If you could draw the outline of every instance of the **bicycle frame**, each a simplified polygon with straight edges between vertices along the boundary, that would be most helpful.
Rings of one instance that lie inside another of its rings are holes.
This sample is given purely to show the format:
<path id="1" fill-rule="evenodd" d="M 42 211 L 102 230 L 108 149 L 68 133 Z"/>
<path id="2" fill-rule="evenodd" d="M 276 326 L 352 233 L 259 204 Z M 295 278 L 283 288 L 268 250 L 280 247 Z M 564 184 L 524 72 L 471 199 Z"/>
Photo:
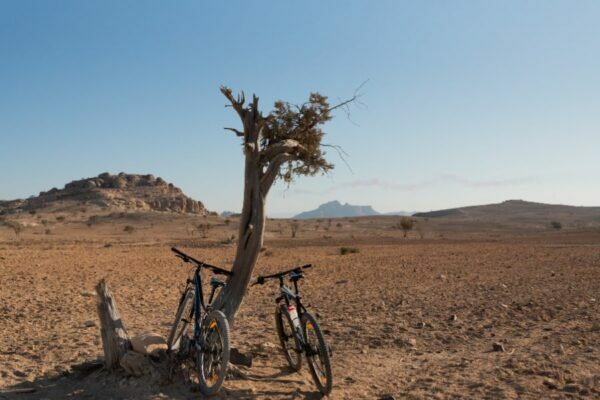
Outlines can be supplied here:
<path id="1" fill-rule="evenodd" d="M 301 319 L 303 314 L 307 311 L 301 301 L 301 296 L 299 293 L 298 285 L 298 281 L 302 276 L 301 272 L 297 274 L 291 276 L 290 279 L 293 283 L 293 290 L 286 285 L 284 281 L 284 276 L 279 276 L 279 285 L 281 294 L 282 295 L 276 298 L 276 303 L 279 304 L 283 299 L 287 308 L 289 307 L 291 302 L 294 301 L 296 307 L 296 311 L 298 314 L 298 318 Z M 302 333 L 300 329 L 294 329 L 294 334 L 297 336 L 303 348 L 306 346 Z"/>

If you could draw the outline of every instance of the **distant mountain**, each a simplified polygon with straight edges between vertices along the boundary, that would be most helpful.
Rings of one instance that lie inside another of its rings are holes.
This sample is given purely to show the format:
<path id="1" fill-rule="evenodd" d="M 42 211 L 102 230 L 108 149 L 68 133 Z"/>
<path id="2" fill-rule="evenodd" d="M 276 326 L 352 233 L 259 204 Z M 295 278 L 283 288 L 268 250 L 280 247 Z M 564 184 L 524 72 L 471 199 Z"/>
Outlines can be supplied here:
<path id="1" fill-rule="evenodd" d="M 410 216 L 416 213 L 414 211 L 410 212 L 406 211 L 397 211 L 395 212 L 388 212 L 383 214 L 383 215 L 392 216 Z"/>
<path id="2" fill-rule="evenodd" d="M 543 223 L 547 224 L 551 221 L 574 223 L 585 226 L 594 226 L 600 224 L 600 207 L 585 207 L 539 203 L 520 200 L 508 200 L 501 203 L 457 208 L 439 210 L 435 211 L 414 213 L 413 216 L 427 218 L 447 218 L 469 220 L 517 222 L 524 223 Z"/>
<path id="3" fill-rule="evenodd" d="M 187 197 L 180 189 L 160 178 L 150 174 L 142 175 L 121 173 L 114 175 L 107 173 L 102 173 L 96 177 L 86 178 L 68 183 L 61 189 L 53 188 L 46 192 L 40 192 L 38 196 L 32 196 L 27 199 L 22 199 L 0 202 L 0 214 L 9 214 L 27 211 L 35 211 L 43 209 L 48 211 L 59 210 L 79 210 L 84 208 L 118 211 L 161 211 L 197 214 L 208 214 L 202 202 Z"/>
<path id="4" fill-rule="evenodd" d="M 320 205 L 317 209 L 300 213 L 293 217 L 296 219 L 329 218 L 353 217 L 381 215 L 370 206 L 360 206 L 347 204 L 342 204 L 338 201 L 333 201 Z"/>

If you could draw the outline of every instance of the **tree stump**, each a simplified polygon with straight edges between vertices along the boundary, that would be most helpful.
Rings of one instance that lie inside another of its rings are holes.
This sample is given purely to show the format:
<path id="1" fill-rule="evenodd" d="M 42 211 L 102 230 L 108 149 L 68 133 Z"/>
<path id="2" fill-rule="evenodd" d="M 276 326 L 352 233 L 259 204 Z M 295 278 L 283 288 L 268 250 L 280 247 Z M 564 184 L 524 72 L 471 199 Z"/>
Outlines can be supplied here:
<path id="1" fill-rule="evenodd" d="M 97 309 L 101 327 L 101 334 L 105 359 L 104 363 L 106 369 L 111 369 L 118 368 L 120 360 L 125 353 L 132 348 L 129 337 L 118 310 L 115 299 L 106 282 L 103 278 L 96 286 L 96 290 L 98 297 Z"/>

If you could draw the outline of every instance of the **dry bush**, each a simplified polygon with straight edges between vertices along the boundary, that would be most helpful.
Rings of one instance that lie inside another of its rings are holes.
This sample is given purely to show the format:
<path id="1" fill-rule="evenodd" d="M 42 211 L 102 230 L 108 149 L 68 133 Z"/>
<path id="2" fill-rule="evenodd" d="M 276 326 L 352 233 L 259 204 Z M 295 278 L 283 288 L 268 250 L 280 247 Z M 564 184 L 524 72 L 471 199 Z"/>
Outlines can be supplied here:
<path id="1" fill-rule="evenodd" d="M 56 221 L 62 222 L 65 221 L 66 217 L 65 219 L 65 216 L 57 216 L 56 219 Z"/>
<path id="2" fill-rule="evenodd" d="M 407 235 L 408 231 L 412 230 L 414 225 L 414 221 L 412 218 L 408 217 L 403 217 L 396 223 L 395 228 L 400 229 L 403 231 L 403 237 L 407 238 Z"/>
<path id="3" fill-rule="evenodd" d="M 354 247 L 341 247 L 340 250 L 340 255 L 353 254 L 359 253 L 360 251 L 358 248 Z"/>
<path id="4" fill-rule="evenodd" d="M 205 223 L 207 224 L 199 224 L 197 227 L 198 230 L 203 238 L 207 238 L 208 236 L 208 232 L 212 227 L 213 226 L 209 223 Z"/>
<path id="5" fill-rule="evenodd" d="M 16 236 L 18 237 L 22 231 L 24 227 L 19 223 L 15 221 L 2 220 L 1 219 L 0 224 L 4 225 L 12 229 Z"/>
<path id="6" fill-rule="evenodd" d="M 132 234 L 135 230 L 135 228 L 134 227 L 130 225 L 126 225 L 123 230 L 125 232 L 129 234 Z"/>
<path id="7" fill-rule="evenodd" d="M 231 236 L 225 239 L 221 240 L 221 244 L 223 244 L 227 245 L 235 243 L 236 237 L 235 235 L 231 235 Z"/>
<path id="8" fill-rule="evenodd" d="M 555 230 L 559 230 L 562 229 L 562 224 L 560 222 L 556 221 L 552 221 L 551 223 L 551 227 L 555 229 Z"/>
<path id="9" fill-rule="evenodd" d="M 290 223 L 291 235 L 291 237 L 294 238 L 296 237 L 297 232 L 299 229 L 299 225 L 298 221 L 294 220 Z"/>

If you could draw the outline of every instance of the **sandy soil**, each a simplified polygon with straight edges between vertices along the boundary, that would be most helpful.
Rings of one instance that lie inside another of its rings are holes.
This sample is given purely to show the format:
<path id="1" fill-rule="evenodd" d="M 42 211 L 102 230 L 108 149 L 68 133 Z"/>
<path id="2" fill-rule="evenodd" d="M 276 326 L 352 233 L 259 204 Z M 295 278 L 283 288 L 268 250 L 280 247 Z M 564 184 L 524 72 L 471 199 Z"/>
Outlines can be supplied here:
<path id="1" fill-rule="evenodd" d="M 286 221 L 269 221 L 269 231 L 256 273 L 273 272 L 300 262 L 316 264 L 300 285 L 308 305 L 317 315 L 333 348 L 334 387 L 331 399 L 377 399 L 387 394 L 407 399 L 600 398 L 600 231 L 526 232 L 467 232 L 462 228 L 454 233 L 446 226 L 442 237 L 431 229 L 423 240 L 413 231 L 406 240 L 385 218 L 335 221 L 304 222 L 297 238 L 291 240 Z M 76 366 L 99 358 L 102 351 L 96 315 L 94 285 L 105 276 L 117 298 L 126 326 L 131 334 L 153 331 L 166 335 L 173 319 L 182 284 L 190 270 L 171 255 L 169 248 L 174 244 L 208 262 L 229 267 L 234 255 L 234 246 L 220 243 L 236 231 L 235 224 L 213 217 L 206 239 L 188 229 L 199 221 L 158 217 L 108 218 L 88 228 L 80 218 L 27 229 L 17 239 L 10 230 L 0 230 L 0 399 L 59 398 L 196 398 L 200 396 L 178 381 L 167 385 L 105 372 L 79 373 Z M 247 371 L 252 380 L 229 379 L 219 397 L 272 399 L 319 398 L 307 370 L 290 374 L 280 353 L 259 351 L 260 343 L 277 343 L 273 320 L 275 284 L 251 289 L 236 320 L 232 342 L 242 350 L 255 353 L 253 367 Z M 341 246 L 357 247 L 359 253 L 340 256 Z M 494 342 L 502 345 L 506 351 L 493 351 Z M 134 226 L 133 234 L 124 232 L 123 225 Z"/>

